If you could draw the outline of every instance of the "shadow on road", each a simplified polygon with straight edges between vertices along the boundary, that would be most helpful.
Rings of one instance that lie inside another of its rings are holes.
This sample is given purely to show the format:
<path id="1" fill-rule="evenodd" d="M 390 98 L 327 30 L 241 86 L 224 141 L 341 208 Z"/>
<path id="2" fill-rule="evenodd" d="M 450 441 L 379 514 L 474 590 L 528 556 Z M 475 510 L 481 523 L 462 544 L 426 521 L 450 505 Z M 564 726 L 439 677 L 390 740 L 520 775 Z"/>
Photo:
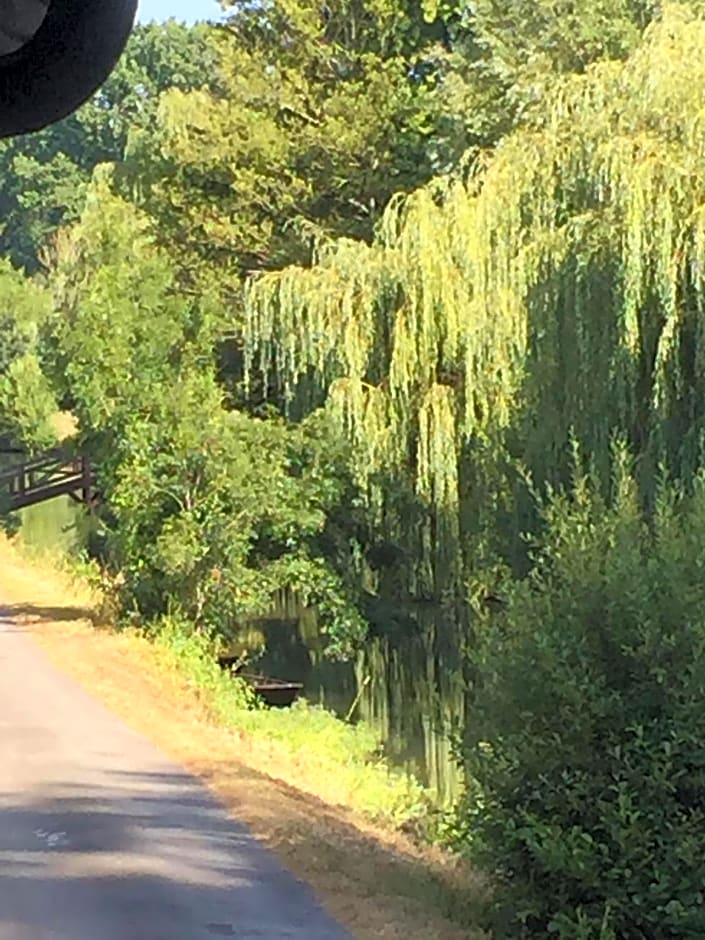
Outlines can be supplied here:
<path id="1" fill-rule="evenodd" d="M 349 935 L 325 914 L 308 887 L 297 881 L 242 827 L 229 820 L 209 794 L 187 775 L 133 773 L 106 772 L 106 785 L 83 785 L 69 780 L 40 787 L 21 796 L 0 793 L 0 939 L 51 937 L 55 940 L 197 940 L 218 937 L 342 940 Z"/>

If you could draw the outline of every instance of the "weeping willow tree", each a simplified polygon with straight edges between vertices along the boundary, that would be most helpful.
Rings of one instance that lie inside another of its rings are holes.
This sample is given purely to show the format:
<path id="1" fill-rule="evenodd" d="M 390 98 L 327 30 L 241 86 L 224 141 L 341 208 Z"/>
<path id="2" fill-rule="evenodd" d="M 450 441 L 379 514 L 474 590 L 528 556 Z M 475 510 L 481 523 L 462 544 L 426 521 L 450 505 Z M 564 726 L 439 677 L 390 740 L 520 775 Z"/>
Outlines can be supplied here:
<path id="1" fill-rule="evenodd" d="M 407 547 L 409 588 L 440 593 L 457 587 L 468 574 L 468 546 L 479 532 L 506 523 L 515 542 L 521 526 L 515 493 L 525 471 L 537 482 L 561 482 L 570 468 L 570 438 L 607 477 L 613 436 L 625 437 L 637 456 L 646 492 L 662 460 L 684 475 L 699 463 L 705 412 L 705 60 L 705 20 L 693 6 L 671 5 L 648 30 L 641 45 L 627 61 L 599 63 L 557 86 L 539 122 L 510 136 L 463 181 L 440 181 L 390 205 L 372 245 L 343 241 L 322 247 L 311 268 L 296 267 L 253 280 L 247 293 L 246 332 L 248 374 L 260 374 L 292 406 L 315 389 L 327 402 L 354 444 L 358 474 L 376 524 Z"/>

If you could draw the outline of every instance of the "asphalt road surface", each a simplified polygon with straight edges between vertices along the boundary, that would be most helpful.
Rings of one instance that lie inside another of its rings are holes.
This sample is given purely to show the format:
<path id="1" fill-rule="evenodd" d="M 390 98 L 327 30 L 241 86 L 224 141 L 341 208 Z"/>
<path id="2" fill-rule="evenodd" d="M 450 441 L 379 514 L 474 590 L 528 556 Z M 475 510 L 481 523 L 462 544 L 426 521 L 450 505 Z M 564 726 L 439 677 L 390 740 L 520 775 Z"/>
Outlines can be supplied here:
<path id="1" fill-rule="evenodd" d="M 212 940 L 223 937 L 312 940 L 346 940 L 350 935 L 324 912 L 308 887 L 297 881 L 242 827 L 232 822 L 205 789 L 80 689 L 72 680 L 56 671 L 20 627 L 0 615 L 0 940 Z"/>

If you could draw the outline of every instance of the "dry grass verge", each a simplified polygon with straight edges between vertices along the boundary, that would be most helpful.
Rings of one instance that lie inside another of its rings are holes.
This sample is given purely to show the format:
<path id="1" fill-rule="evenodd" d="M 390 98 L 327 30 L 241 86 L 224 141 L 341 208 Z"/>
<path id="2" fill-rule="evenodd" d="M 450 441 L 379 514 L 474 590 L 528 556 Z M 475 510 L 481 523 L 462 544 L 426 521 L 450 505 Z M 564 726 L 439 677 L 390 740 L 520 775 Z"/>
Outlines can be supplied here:
<path id="1" fill-rule="evenodd" d="M 248 824 L 254 834 L 278 854 L 297 876 L 311 883 L 329 910 L 359 938 L 426 938 L 440 940 L 481 940 L 482 932 L 459 925 L 469 922 L 482 894 L 481 882 L 467 868 L 438 850 L 418 847 L 399 833 L 375 825 L 336 802 L 335 783 L 307 764 L 304 754 L 295 759 L 275 742 L 258 740 L 256 736 L 229 731 L 214 724 L 197 693 L 151 643 L 140 637 L 97 628 L 91 623 L 94 599 L 84 585 L 38 561 L 29 562 L 7 539 L 0 539 L 0 594 L 14 616 L 33 626 L 32 635 L 52 660 L 135 729 L 152 740 L 181 765 L 204 780 L 235 817 Z"/>

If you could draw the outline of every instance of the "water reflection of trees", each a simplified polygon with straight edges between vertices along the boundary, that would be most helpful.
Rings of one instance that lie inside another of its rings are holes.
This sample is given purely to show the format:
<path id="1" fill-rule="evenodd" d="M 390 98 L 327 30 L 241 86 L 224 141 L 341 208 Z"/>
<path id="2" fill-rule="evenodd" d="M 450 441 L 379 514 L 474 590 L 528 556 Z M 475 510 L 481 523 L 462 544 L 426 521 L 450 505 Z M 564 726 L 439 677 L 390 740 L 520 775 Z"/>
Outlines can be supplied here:
<path id="1" fill-rule="evenodd" d="M 366 721 L 376 729 L 384 742 L 387 754 L 395 764 L 410 769 L 436 790 L 442 799 L 450 799 L 458 790 L 461 774 L 452 757 L 453 730 L 462 724 L 466 705 L 466 686 L 463 675 L 462 641 L 443 621 L 441 613 L 429 605 L 414 618 L 415 629 L 402 633 L 394 628 L 395 619 L 388 636 L 379 627 L 353 663 L 333 662 L 324 655 L 324 643 L 313 611 L 301 608 L 292 597 L 278 598 L 271 618 L 258 622 L 258 629 L 265 637 L 265 650 L 258 659 L 258 667 L 271 674 L 303 682 L 309 700 L 322 704 L 344 717 L 353 706 L 352 717 Z"/>

